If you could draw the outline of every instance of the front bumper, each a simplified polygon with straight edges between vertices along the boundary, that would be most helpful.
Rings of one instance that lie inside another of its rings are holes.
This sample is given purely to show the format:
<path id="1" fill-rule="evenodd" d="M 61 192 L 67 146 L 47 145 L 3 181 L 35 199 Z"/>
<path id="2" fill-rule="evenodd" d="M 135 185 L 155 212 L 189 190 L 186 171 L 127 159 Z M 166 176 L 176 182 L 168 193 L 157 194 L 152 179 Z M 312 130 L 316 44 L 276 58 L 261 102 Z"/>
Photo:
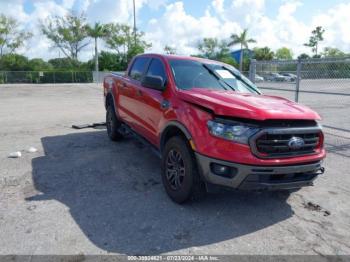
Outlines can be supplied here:
<path id="1" fill-rule="evenodd" d="M 270 190 L 291 189 L 314 185 L 313 181 L 316 177 L 324 172 L 324 168 L 321 166 L 322 162 L 320 161 L 310 163 L 284 166 L 256 166 L 240 164 L 219 160 L 202 155 L 198 153 L 195 153 L 199 169 L 203 179 L 208 183 L 237 189 L 248 190 Z M 219 175 L 214 173 L 212 166 L 214 164 L 228 167 L 230 171 L 229 175 Z"/>

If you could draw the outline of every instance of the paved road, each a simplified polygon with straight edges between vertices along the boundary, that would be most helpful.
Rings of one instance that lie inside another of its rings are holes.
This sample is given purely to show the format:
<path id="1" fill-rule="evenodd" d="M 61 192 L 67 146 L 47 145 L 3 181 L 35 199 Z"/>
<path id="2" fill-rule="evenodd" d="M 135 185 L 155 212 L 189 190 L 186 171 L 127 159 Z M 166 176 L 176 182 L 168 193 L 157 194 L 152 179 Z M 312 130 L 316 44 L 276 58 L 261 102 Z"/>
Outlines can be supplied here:
<path id="1" fill-rule="evenodd" d="M 109 253 L 126 254 L 325 254 L 350 254 L 350 176 L 349 171 L 350 131 L 326 128 L 327 147 L 331 150 L 325 164 L 327 173 L 318 179 L 313 187 L 303 189 L 289 196 L 279 193 L 252 193 L 228 192 L 210 196 L 203 201 L 180 206 L 173 203 L 167 198 L 160 181 L 159 160 L 148 149 L 130 137 L 119 143 L 110 143 L 103 129 L 73 130 L 70 125 L 104 121 L 102 90 L 95 85 L 37 85 L 0 86 L 0 254 L 105 254 Z M 8 152 L 25 149 L 32 145 L 40 150 L 35 153 L 25 153 L 18 159 L 7 159 Z M 342 127 L 347 115 L 334 114 L 334 122 L 338 127 Z"/>

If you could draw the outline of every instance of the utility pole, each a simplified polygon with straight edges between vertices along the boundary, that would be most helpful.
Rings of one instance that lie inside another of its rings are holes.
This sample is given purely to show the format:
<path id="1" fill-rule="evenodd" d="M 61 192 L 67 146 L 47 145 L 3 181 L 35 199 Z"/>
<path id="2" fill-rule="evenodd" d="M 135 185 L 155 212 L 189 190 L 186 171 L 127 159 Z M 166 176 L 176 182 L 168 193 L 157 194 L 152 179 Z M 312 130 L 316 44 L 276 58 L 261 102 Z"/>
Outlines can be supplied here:
<path id="1" fill-rule="evenodd" d="M 134 18 L 133 16 L 134 20 L 134 43 L 136 47 L 136 11 L 135 4 L 135 0 L 133 0 L 133 14 Z"/>

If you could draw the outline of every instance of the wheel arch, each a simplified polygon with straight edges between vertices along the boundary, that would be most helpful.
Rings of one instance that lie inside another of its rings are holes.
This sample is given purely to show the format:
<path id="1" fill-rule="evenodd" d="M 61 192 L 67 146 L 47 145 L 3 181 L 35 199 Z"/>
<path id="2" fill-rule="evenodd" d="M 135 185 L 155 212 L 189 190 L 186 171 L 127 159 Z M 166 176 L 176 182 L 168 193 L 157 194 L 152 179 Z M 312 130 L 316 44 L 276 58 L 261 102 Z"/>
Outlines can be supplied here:
<path id="1" fill-rule="evenodd" d="M 176 136 L 181 136 L 187 140 L 188 142 L 192 140 L 192 136 L 191 134 L 185 126 L 177 121 L 171 121 L 164 127 L 161 133 L 160 144 L 160 152 L 162 153 L 164 149 L 166 143 L 171 137 Z"/>
<path id="2" fill-rule="evenodd" d="M 114 98 L 112 93 L 110 92 L 108 92 L 105 98 L 105 108 L 109 107 L 107 106 L 111 104 L 114 106 L 115 106 L 114 103 Z"/>
<path id="3" fill-rule="evenodd" d="M 117 109 L 115 98 L 112 92 L 113 91 L 108 91 L 105 98 L 105 107 L 107 110 L 108 105 L 113 105 L 114 111 L 118 119 L 120 119 L 120 116 Z"/>

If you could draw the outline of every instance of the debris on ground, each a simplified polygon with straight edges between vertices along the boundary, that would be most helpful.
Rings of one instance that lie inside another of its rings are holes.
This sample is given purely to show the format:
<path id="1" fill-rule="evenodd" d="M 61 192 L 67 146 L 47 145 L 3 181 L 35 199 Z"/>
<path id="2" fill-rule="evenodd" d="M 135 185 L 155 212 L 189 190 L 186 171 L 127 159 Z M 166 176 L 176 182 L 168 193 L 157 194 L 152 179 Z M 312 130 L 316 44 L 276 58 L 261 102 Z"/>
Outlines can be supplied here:
<path id="1" fill-rule="evenodd" d="M 10 158 L 18 158 L 22 156 L 22 153 L 19 151 L 15 151 L 17 152 L 12 152 L 7 156 Z"/>
<path id="2" fill-rule="evenodd" d="M 324 212 L 324 216 L 329 216 L 331 214 L 330 211 L 325 210 Z"/>
<path id="3" fill-rule="evenodd" d="M 104 122 L 101 122 L 97 123 L 86 124 L 76 125 L 72 125 L 72 128 L 77 129 L 92 128 L 100 127 L 102 126 L 106 126 L 106 123 Z"/>
<path id="4" fill-rule="evenodd" d="M 324 216 L 328 216 L 332 213 L 329 212 L 331 211 L 325 210 L 319 205 L 309 201 L 310 202 L 304 203 L 304 207 L 307 209 L 311 211 L 322 212 Z"/>
<path id="5" fill-rule="evenodd" d="M 34 153 L 38 151 L 36 148 L 31 146 L 31 148 L 30 146 L 27 150 L 28 153 Z"/>

